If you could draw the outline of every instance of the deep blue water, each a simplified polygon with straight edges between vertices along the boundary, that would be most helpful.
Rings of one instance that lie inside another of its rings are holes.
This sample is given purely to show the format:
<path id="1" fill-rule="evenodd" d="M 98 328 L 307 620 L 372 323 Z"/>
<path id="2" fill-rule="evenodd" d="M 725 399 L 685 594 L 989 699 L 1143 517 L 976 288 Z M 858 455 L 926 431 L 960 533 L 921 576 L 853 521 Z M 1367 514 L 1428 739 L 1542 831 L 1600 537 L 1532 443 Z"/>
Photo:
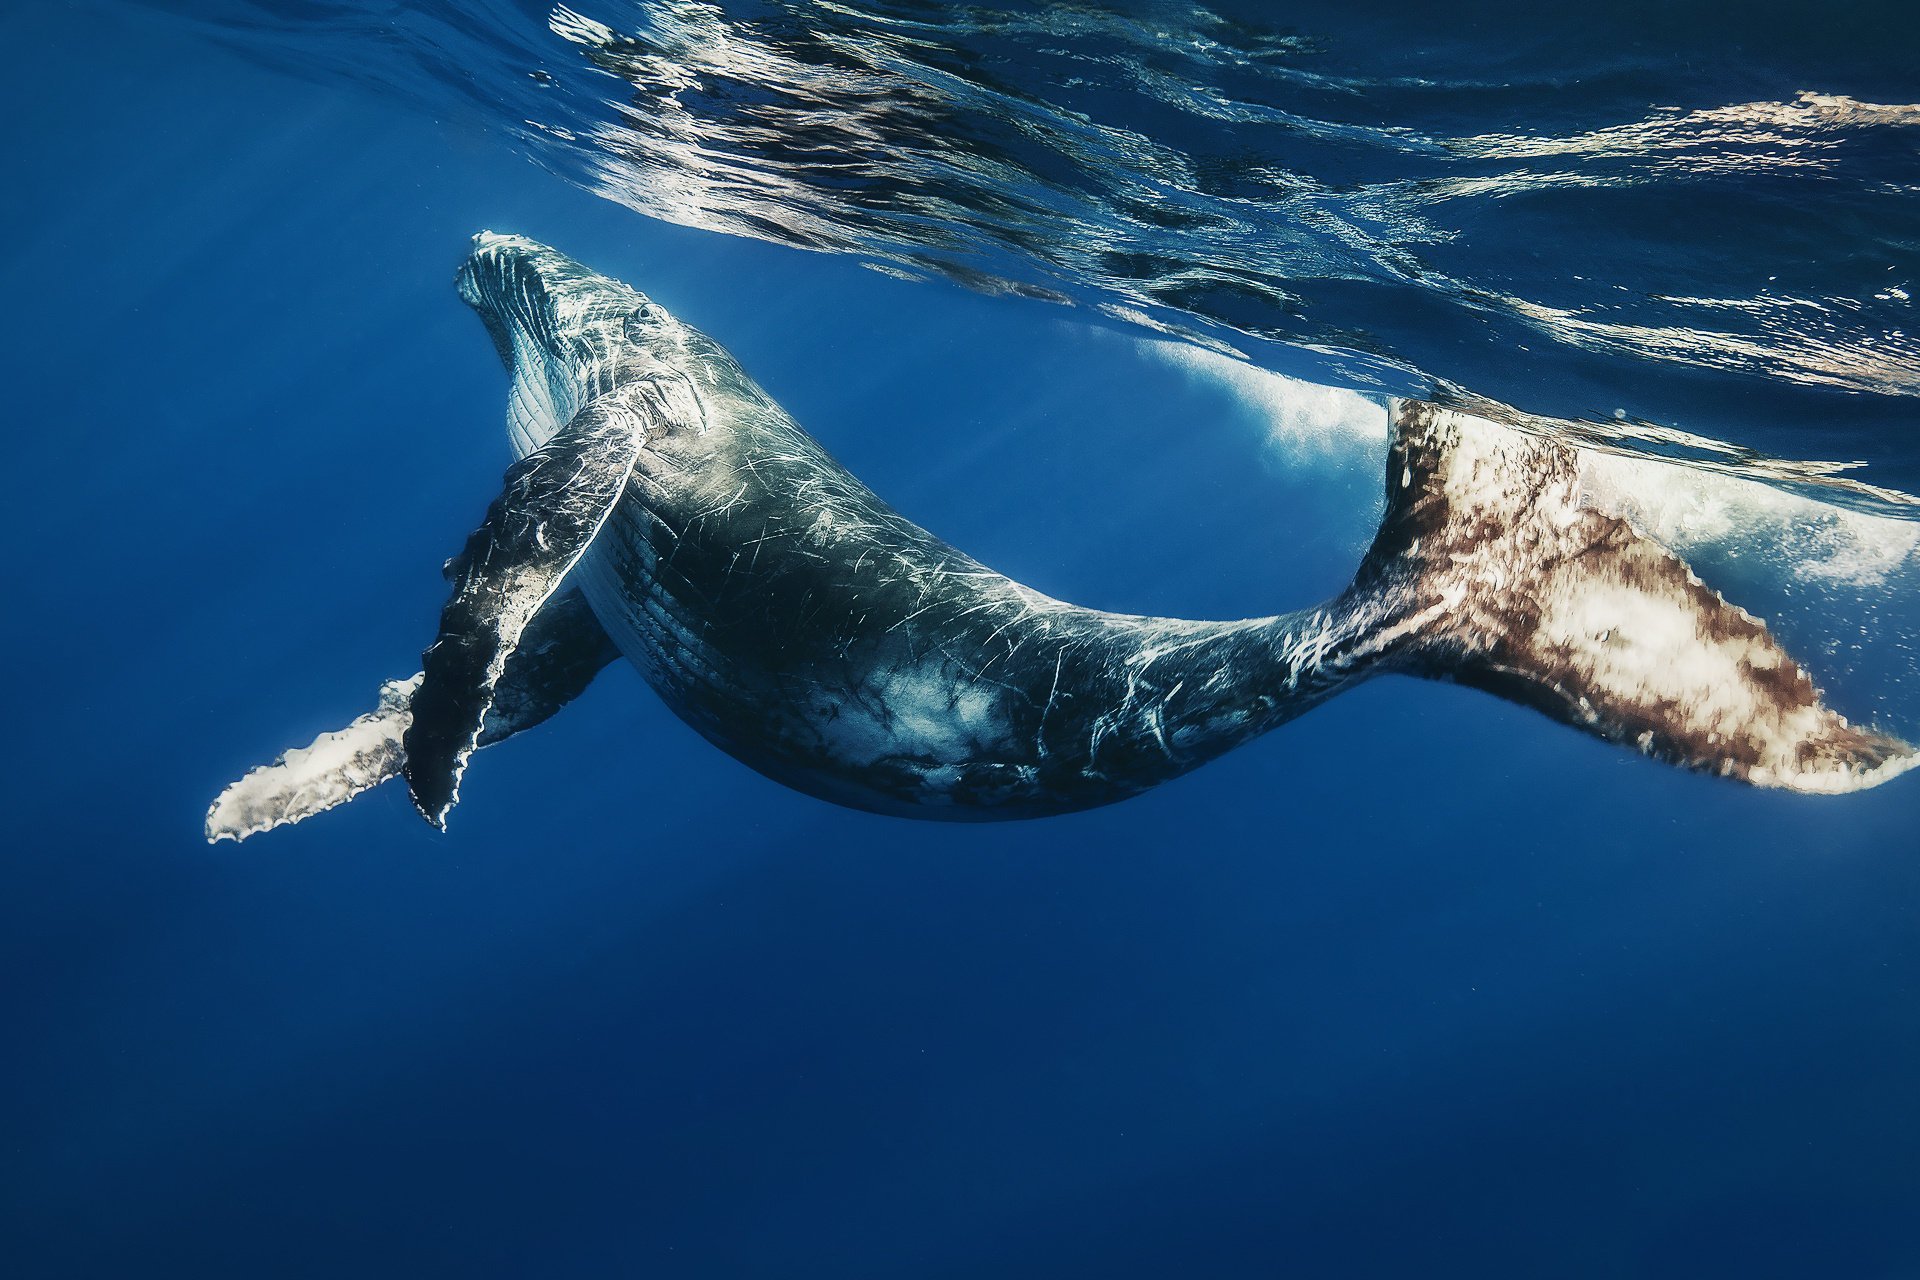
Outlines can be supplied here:
<path id="1" fill-rule="evenodd" d="M 395 789 L 240 846 L 202 842 L 205 803 L 240 771 L 363 710 L 380 680 L 411 671 L 444 596 L 438 567 L 480 515 L 509 458 L 499 360 L 449 283 L 473 230 L 521 230 L 637 285 L 712 335 L 878 492 L 973 555 L 1055 596 L 1126 611 L 1233 617 L 1303 604 L 1341 586 L 1378 514 L 1378 460 L 1352 439 L 1311 447 L 1276 432 L 1260 400 L 1046 301 L 879 275 L 856 260 L 646 219 L 530 163 L 519 135 L 438 100 L 210 39 L 208 23 L 138 9 L 47 7 L 0 17 L 8 193 L 0 207 L 12 491 L 0 519 L 11 558 L 0 657 L 9 681 L 0 1129 L 0 1267 L 15 1275 L 465 1275 L 1913 1277 L 1920 1274 L 1920 886 L 1914 778 L 1838 801 L 1757 792 L 1661 768 L 1467 689 L 1378 680 L 1180 782 L 1112 809 L 1036 823 L 958 828 L 856 815 L 783 791 L 711 749 L 619 667 L 551 724 L 477 758 L 448 836 L 430 833 Z M 1914 731 L 1915 569 L 1894 529 L 1874 573 L 1781 563 L 1779 540 L 1718 538 L 1704 559 L 1757 597 L 1860 711 Z M 1913 438 L 1890 434 L 1912 392 L 1789 387 L 1769 368 L 1743 395 L 1835 411 L 1741 439 L 1787 458 L 1872 457 L 1886 485 L 1912 476 Z M 1757 38 L 1748 69 L 1801 58 L 1811 87 L 1887 104 L 1920 99 L 1887 29 Z M 1532 413 L 1599 415 L 1553 380 L 1501 386 L 1404 341 L 1395 358 Z M 1669 408 L 1712 389 L 1658 372 L 1631 417 L 1706 428 Z M 1912 194 L 1857 226 L 1831 243 L 1897 245 Z M 1614 351 L 1596 376 L 1623 390 L 1647 360 Z"/>

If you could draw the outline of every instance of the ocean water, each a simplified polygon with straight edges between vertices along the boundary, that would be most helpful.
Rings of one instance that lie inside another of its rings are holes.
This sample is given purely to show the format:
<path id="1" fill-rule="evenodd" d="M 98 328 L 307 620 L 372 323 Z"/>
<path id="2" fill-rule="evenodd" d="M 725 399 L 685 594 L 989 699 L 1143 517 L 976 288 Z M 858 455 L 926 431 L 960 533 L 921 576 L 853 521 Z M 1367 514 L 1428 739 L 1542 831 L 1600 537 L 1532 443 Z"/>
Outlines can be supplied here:
<path id="1" fill-rule="evenodd" d="M 1920 84 L 1901 7 L 1617 5 L 1569 15 L 1536 5 L 1008 9 L 827 5 L 43 5 L 0 13 L 8 194 L 0 202 L 9 446 L 5 886 L 0 886 L 0 1266 L 8 1275 L 1913 1277 L 1920 1274 L 1920 781 L 1835 799 L 1766 793 L 1657 766 L 1466 688 L 1382 678 L 1178 782 L 1108 810 L 1018 825 L 917 824 L 834 809 L 771 784 L 705 744 L 620 666 L 549 724 L 477 757 L 447 835 L 430 832 L 395 787 L 244 845 L 203 842 L 205 804 L 241 771 L 366 709 L 379 682 L 412 671 L 445 595 L 440 573 L 510 462 L 500 361 L 450 282 L 475 230 L 521 231 L 637 286 L 717 339 L 848 466 L 914 520 L 1040 591 L 1117 611 L 1234 618 L 1305 605 L 1342 587 L 1379 518 L 1385 394 L 1425 394 L 1596 447 L 1591 485 L 1775 627 L 1850 715 L 1920 736 L 1915 291 L 1920 278 Z"/>

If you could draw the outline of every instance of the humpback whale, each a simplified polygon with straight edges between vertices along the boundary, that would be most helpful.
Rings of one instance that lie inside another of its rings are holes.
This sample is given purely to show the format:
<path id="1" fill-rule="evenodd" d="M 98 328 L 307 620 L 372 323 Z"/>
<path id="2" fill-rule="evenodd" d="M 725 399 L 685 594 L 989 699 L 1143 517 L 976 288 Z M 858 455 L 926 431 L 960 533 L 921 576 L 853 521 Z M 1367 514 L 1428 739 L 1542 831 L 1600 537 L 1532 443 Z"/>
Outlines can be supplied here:
<path id="1" fill-rule="evenodd" d="M 1832 794 L 1876 785 L 1917 762 L 1914 747 L 1837 715 L 1761 622 L 1708 589 L 1672 551 L 1582 501 L 1573 450 L 1413 399 L 1394 402 L 1383 522 L 1348 588 L 1320 606 L 1253 620 L 1203 621 L 1106 613 L 1055 600 L 989 569 L 902 517 L 831 458 L 716 343 L 637 291 L 524 237 L 481 233 L 457 277 L 459 295 L 479 313 L 511 377 L 507 423 L 517 456 L 483 521 L 445 568 L 451 592 L 417 674 L 382 685 L 373 711 L 249 773 L 218 796 L 205 819 L 208 839 L 241 838 L 321 812 L 398 775 L 429 822 L 444 829 L 473 752 L 544 721 L 623 655 L 676 713 L 711 741 L 771 778 L 833 802 L 888 814 L 962 820 L 1048 815 L 1119 801 L 1193 769 L 1371 676 L 1394 672 L 1470 684 L 1662 761 L 1763 786 Z"/>

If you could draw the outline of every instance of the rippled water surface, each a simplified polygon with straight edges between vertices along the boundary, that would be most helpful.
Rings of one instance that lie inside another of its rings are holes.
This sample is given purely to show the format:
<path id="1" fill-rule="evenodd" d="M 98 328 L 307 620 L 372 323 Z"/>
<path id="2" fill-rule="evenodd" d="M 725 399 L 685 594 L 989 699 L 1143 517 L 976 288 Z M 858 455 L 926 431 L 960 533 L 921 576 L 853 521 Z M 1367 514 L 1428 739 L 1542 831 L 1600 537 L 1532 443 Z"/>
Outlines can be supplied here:
<path id="1" fill-rule="evenodd" d="M 877 268 L 1076 303 L 1117 322 L 1180 334 L 1317 381 L 1461 401 L 1492 417 L 1809 484 L 1856 506 L 1905 509 L 1920 486 L 1920 342 L 1912 295 L 1920 285 L 1920 126 L 1906 6 L 1692 6 L 1037 5 L 1033 6 L 624 0 L 589 5 L 228 3 L 202 19 L 252 56 L 366 84 L 487 123 L 551 170 L 651 217 L 857 257 Z"/>

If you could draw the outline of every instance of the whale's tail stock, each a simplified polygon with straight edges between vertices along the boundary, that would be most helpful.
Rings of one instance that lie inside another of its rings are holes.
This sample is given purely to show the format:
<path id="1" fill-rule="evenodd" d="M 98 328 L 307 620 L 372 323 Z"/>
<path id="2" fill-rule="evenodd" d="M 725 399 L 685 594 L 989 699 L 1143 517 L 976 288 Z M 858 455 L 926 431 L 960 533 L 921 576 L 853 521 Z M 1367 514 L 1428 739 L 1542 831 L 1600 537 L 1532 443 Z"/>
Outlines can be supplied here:
<path id="1" fill-rule="evenodd" d="M 1762 786 L 1836 794 L 1871 787 L 1920 762 L 1912 745 L 1853 724 L 1824 705 L 1809 677 L 1758 620 L 1704 585 L 1678 556 L 1620 519 L 1583 505 L 1575 450 L 1415 400 L 1395 405 L 1385 517 L 1343 605 L 1371 623 L 1351 658 L 1377 666 L 1478 687 L 1660 760 Z"/>

